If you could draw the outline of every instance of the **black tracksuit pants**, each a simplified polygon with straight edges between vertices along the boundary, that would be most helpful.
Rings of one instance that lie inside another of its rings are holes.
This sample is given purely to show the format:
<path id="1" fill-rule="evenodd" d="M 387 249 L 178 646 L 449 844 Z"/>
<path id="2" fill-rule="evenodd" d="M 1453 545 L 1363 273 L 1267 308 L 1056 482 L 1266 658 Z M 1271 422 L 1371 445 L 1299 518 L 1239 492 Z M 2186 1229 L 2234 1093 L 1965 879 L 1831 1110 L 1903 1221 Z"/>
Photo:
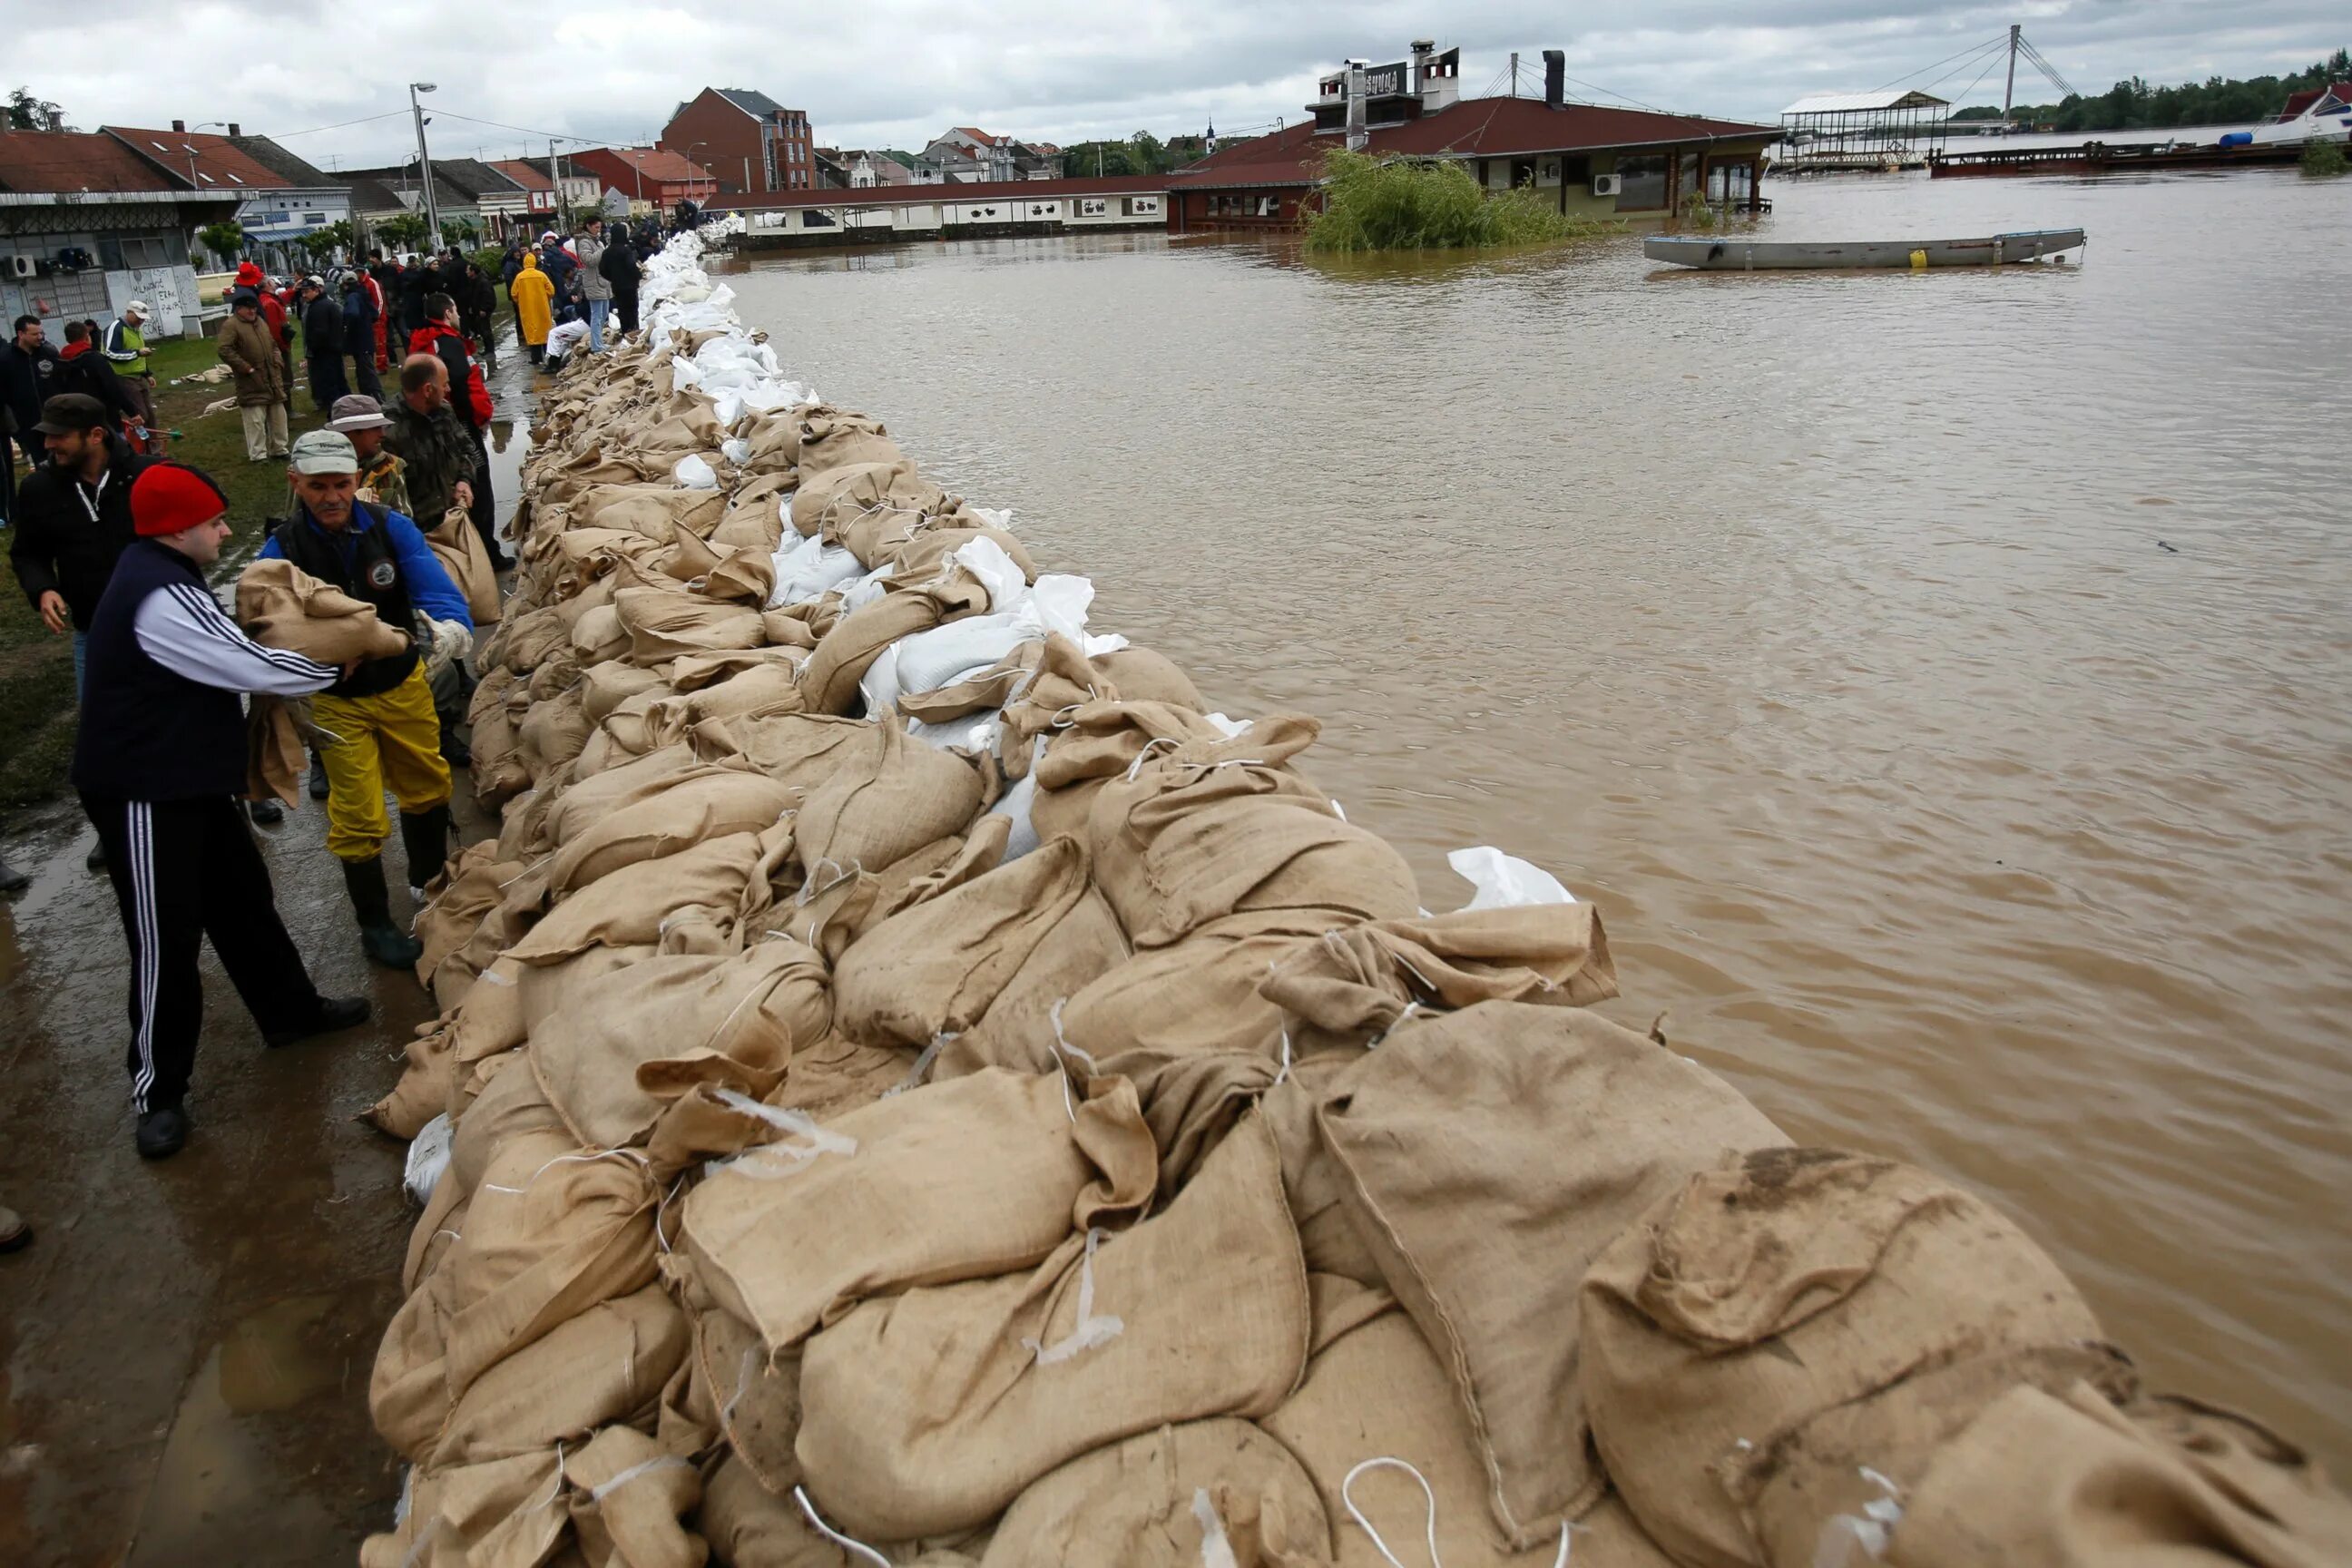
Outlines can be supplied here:
<path id="1" fill-rule="evenodd" d="M 187 1089 L 203 1017 L 198 944 L 208 936 L 241 999 L 265 1035 L 293 1032 L 315 1023 L 322 1002 L 275 909 L 271 883 L 240 804 L 230 796 L 152 803 L 83 793 L 82 802 L 102 841 L 131 953 L 129 1068 L 136 1109 L 142 1113 L 181 1104 Z"/>

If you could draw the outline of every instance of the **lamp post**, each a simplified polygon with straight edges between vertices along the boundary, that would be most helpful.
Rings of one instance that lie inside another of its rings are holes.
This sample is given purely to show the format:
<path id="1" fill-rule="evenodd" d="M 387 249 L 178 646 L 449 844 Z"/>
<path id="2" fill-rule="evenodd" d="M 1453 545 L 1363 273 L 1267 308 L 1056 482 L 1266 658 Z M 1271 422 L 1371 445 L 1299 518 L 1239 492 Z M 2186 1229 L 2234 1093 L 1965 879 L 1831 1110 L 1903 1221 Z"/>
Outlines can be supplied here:
<path id="1" fill-rule="evenodd" d="M 422 114 L 418 94 L 436 91 L 436 84 L 413 81 L 409 86 L 417 145 L 422 191 L 429 233 L 429 248 L 436 252 L 440 248 L 441 236 L 425 129 L 425 121 Z"/>

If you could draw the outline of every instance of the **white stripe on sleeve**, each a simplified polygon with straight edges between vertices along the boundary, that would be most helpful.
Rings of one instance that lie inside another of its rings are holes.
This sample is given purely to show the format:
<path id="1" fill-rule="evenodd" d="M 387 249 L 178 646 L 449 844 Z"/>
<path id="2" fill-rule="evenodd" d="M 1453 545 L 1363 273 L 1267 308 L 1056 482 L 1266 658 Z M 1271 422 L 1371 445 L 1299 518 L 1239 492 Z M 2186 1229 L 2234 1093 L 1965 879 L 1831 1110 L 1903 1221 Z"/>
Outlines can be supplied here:
<path id="1" fill-rule="evenodd" d="M 170 584 L 150 594 L 140 605 L 134 616 L 134 631 L 142 651 L 169 670 L 202 684 L 235 691 L 292 696 L 320 691 L 335 682 L 341 671 L 292 652 L 264 647 L 247 637 L 207 594 L 193 584 Z"/>

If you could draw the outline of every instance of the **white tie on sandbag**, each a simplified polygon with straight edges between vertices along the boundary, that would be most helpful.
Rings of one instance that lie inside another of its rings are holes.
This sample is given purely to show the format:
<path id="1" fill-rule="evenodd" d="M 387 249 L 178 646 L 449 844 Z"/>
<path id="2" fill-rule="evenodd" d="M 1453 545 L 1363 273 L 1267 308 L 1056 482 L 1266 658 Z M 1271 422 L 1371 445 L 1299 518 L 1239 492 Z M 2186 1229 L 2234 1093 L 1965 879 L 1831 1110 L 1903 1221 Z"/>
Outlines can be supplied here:
<path id="1" fill-rule="evenodd" d="M 1437 1504 L 1432 1487 L 1420 1470 L 1406 1460 L 1381 1455 L 1362 1461 L 1354 1466 L 1341 1481 L 1341 1498 L 1355 1523 L 1365 1531 L 1381 1558 L 1393 1568 L 1406 1568 L 1351 1498 L 1350 1489 L 1358 1478 L 1368 1469 L 1394 1468 L 1405 1472 L 1422 1488 L 1426 1503 L 1426 1546 L 1432 1568 L 1444 1568 L 1437 1544 L 1435 1523 Z M 1563 1521 L 1558 1552 L 1552 1568 L 1568 1568 L 1570 1559 L 1573 1525 Z"/>
<path id="2" fill-rule="evenodd" d="M 1202 1531 L 1202 1568 L 1238 1568 L 1238 1563 L 1223 1524 L 1205 1488 L 1196 1488 L 1192 1507 L 1192 1513 Z"/>
<path id="3" fill-rule="evenodd" d="M 1097 1226 L 1088 1230 L 1081 1265 L 1076 1320 L 1070 1335 L 1048 1347 L 1034 1338 L 1023 1338 L 1022 1345 L 1032 1352 L 1036 1365 L 1048 1365 L 1066 1361 L 1112 1340 L 1124 1331 L 1124 1321 L 1117 1316 L 1093 1314 L 1095 1289 L 1093 1265 L 1097 1249 L 1106 1232 Z"/>
<path id="4" fill-rule="evenodd" d="M 796 1172 L 824 1152 L 853 1156 L 858 1146 L 856 1139 L 822 1127 L 803 1113 L 765 1104 L 732 1089 L 719 1088 L 716 1098 L 731 1109 L 754 1117 L 804 1142 L 777 1142 L 751 1147 L 730 1158 L 706 1163 L 706 1176 L 729 1172 L 761 1180 L 781 1179 Z"/>
<path id="5" fill-rule="evenodd" d="M 1531 863 L 1510 856 L 1489 845 L 1455 849 L 1447 856 L 1448 866 L 1475 887 L 1475 894 L 1464 911 L 1516 907 L 1576 903 L 1574 896 L 1554 878 Z"/>
<path id="6" fill-rule="evenodd" d="M 821 1517 L 807 1495 L 805 1486 L 795 1486 L 793 1494 L 813 1528 L 833 1543 L 881 1568 L 893 1568 L 890 1560 L 877 1550 L 835 1530 Z"/>

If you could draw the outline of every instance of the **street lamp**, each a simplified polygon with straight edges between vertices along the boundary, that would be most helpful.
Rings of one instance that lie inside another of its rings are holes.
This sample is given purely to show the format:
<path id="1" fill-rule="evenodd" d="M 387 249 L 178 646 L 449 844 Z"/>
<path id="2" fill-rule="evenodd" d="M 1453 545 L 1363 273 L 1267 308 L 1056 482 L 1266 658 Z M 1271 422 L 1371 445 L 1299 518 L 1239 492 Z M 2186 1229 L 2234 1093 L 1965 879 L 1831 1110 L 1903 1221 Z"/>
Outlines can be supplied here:
<path id="1" fill-rule="evenodd" d="M 408 86 L 411 96 L 413 119 L 415 123 L 423 194 L 432 249 L 438 251 L 441 237 L 425 128 L 425 121 L 422 114 L 418 94 L 436 91 L 436 84 L 426 82 L 411 82 Z"/>

